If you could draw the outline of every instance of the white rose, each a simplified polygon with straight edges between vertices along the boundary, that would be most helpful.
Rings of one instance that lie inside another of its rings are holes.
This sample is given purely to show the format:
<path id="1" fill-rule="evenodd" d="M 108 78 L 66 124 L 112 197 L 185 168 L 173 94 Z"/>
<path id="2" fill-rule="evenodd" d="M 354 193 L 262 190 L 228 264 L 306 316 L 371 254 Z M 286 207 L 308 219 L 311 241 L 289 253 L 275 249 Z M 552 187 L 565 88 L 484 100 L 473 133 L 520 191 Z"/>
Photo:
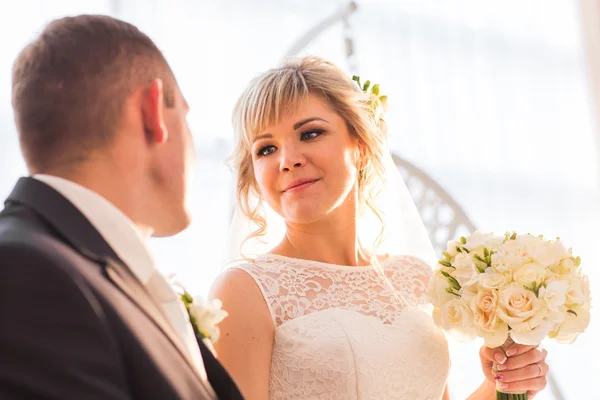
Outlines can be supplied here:
<path id="1" fill-rule="evenodd" d="M 566 296 L 569 286 L 567 281 L 554 281 L 547 283 L 547 287 L 541 287 L 539 290 L 539 298 L 544 301 L 549 311 L 554 312 L 560 312 L 561 307 L 565 304 Z"/>
<path id="2" fill-rule="evenodd" d="M 492 268 L 496 271 L 500 273 L 509 275 L 512 274 L 512 271 L 516 270 L 531 260 L 525 256 L 521 253 L 506 252 L 502 249 L 501 251 L 492 255 Z"/>
<path id="3" fill-rule="evenodd" d="M 568 290 L 566 296 L 565 304 L 568 308 L 573 309 L 577 307 L 590 301 L 589 282 L 587 276 L 575 277 L 569 277 L 568 282 Z"/>
<path id="4" fill-rule="evenodd" d="M 210 302 L 205 302 L 203 298 L 197 295 L 194 299 L 190 307 L 190 313 L 195 319 L 196 326 L 201 333 L 209 338 L 214 343 L 219 339 L 220 331 L 217 326 L 223 319 L 227 317 L 228 313 L 222 309 L 222 304 L 220 300 L 215 299 Z"/>
<path id="5" fill-rule="evenodd" d="M 497 315 L 514 330 L 518 332 L 528 332 L 538 327 L 547 314 L 547 310 L 543 304 L 536 296 L 534 292 L 526 289 L 521 285 L 517 283 L 512 283 L 500 291 Z"/>
<path id="6" fill-rule="evenodd" d="M 498 236 L 494 236 L 493 233 L 484 233 L 477 231 L 467 237 L 467 243 L 463 246 L 472 251 L 478 251 L 484 247 L 488 248 L 489 251 L 495 251 L 500 248 L 502 244 L 504 239 Z"/>
<path id="7" fill-rule="evenodd" d="M 528 245 L 526 250 L 530 256 L 534 258 L 538 263 L 546 267 L 558 265 L 561 261 L 563 259 L 570 256 L 569 251 L 559 239 L 553 242 L 547 241 L 541 241 L 538 243 Z"/>
<path id="8" fill-rule="evenodd" d="M 584 332 L 588 326 L 590 321 L 590 303 L 586 303 L 575 309 L 571 310 L 576 314 L 569 312 L 565 314 L 565 318 L 558 330 L 551 335 L 551 337 L 555 337 L 558 342 L 569 344 L 574 342 L 580 333 Z"/>
<path id="9" fill-rule="evenodd" d="M 445 290 L 450 287 L 450 285 L 447 278 L 442 275 L 440 271 L 436 271 L 434 275 L 430 278 L 428 288 L 428 294 L 430 303 L 435 307 L 438 308 L 442 307 L 445 303 L 451 300 L 456 298 L 456 296 L 449 293 Z"/>
<path id="10" fill-rule="evenodd" d="M 517 343 L 525 345 L 539 345 L 544 338 L 548 336 L 552 329 L 554 324 L 546 319 L 542 319 L 539 323 L 536 328 L 526 331 L 518 331 L 514 329 L 510 331 L 511 338 Z"/>
<path id="11" fill-rule="evenodd" d="M 452 265 L 455 267 L 451 274 L 459 283 L 463 287 L 469 286 L 475 283 L 477 280 L 478 271 L 477 270 L 474 262 L 470 255 L 465 253 L 461 253 L 456 256 Z"/>
<path id="12" fill-rule="evenodd" d="M 577 269 L 573 260 L 569 257 L 562 260 L 557 267 L 553 268 L 555 272 L 561 275 L 569 275 L 575 272 Z"/>
<path id="13" fill-rule="evenodd" d="M 473 315 L 467 303 L 463 300 L 456 298 L 445 304 L 433 314 L 435 322 L 444 330 L 450 331 L 466 340 L 472 340 L 476 338 L 476 328 L 473 319 Z"/>
<path id="14" fill-rule="evenodd" d="M 489 269 L 484 273 L 480 274 L 478 278 L 479 284 L 482 287 L 486 289 L 494 289 L 498 290 L 502 288 L 509 283 L 509 276 L 493 271 L 493 269 Z"/>
<path id="15" fill-rule="evenodd" d="M 508 337 L 508 326 L 501 320 L 497 317 L 498 299 L 498 295 L 497 291 L 493 290 L 480 289 L 478 293 L 472 298 L 470 306 L 473 313 L 473 317 L 479 336 L 484 339 L 486 346 L 491 347 L 497 347 L 502 345 Z"/>
<path id="16" fill-rule="evenodd" d="M 533 262 L 524 265 L 519 268 L 513 272 L 513 280 L 523 285 L 529 285 L 534 282 L 540 283 L 546 280 L 547 274 L 547 270 L 541 265 L 537 263 Z"/>

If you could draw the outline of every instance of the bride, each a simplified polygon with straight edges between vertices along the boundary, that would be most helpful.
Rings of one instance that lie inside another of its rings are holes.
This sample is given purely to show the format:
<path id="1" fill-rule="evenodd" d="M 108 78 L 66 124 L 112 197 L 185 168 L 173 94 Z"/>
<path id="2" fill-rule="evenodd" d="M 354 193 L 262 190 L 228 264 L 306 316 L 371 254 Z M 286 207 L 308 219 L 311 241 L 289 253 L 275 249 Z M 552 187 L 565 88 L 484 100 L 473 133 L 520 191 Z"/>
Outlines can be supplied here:
<path id="1" fill-rule="evenodd" d="M 233 221 L 231 259 L 246 259 L 225 271 L 213 286 L 210 297 L 221 299 L 229 317 L 220 324 L 221 338 L 215 345 L 219 358 L 248 399 L 450 399 L 446 385 L 450 364 L 447 340 L 431 319 L 426 290 L 434 259 L 431 245 L 416 209 L 388 151 L 382 104 L 378 96 L 363 91 L 336 66 L 315 56 L 293 60 L 254 79 L 239 99 L 232 116 L 238 144 L 233 159 L 237 172 L 238 207 Z M 532 346 L 515 345 L 507 350 L 482 348 L 480 355 L 485 379 L 471 399 L 494 399 L 496 380 L 509 389 L 525 389 L 533 395 L 546 386 L 546 351 Z M 501 366 L 492 372 L 494 358 Z"/>

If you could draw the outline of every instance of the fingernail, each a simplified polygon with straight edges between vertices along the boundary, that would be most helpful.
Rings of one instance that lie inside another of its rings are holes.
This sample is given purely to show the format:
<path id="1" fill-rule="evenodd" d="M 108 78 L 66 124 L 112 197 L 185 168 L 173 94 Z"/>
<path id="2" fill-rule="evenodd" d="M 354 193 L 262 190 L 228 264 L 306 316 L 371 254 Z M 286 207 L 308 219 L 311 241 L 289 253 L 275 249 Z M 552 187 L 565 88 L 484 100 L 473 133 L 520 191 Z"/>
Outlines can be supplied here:
<path id="1" fill-rule="evenodd" d="M 501 383 L 499 384 L 500 388 L 501 388 L 505 389 L 509 387 L 510 385 L 506 383 Z"/>
<path id="2" fill-rule="evenodd" d="M 506 356 L 503 354 L 497 353 L 494 357 L 496 361 L 500 364 L 503 364 L 506 360 Z"/>
<path id="3" fill-rule="evenodd" d="M 496 368 L 498 371 L 502 371 L 506 369 L 507 368 L 506 365 L 500 364 L 496 366 Z"/>
<path id="4" fill-rule="evenodd" d="M 507 350 L 506 353 L 508 356 L 512 356 L 516 354 L 517 353 L 517 349 L 513 348 L 511 348 Z"/>
<path id="5" fill-rule="evenodd" d="M 504 376 L 500 374 L 498 375 L 496 375 L 494 379 L 498 381 L 502 381 L 504 378 Z"/>

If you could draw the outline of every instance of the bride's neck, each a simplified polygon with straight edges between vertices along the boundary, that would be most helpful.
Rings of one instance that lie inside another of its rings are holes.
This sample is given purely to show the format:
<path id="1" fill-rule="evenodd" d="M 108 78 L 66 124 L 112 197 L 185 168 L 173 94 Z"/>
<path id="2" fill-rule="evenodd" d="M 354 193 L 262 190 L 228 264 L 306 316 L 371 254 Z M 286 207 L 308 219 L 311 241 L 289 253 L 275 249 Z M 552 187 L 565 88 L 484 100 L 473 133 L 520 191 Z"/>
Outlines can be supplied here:
<path id="1" fill-rule="evenodd" d="M 299 224 L 287 223 L 285 236 L 281 243 L 270 252 L 272 253 L 294 258 L 303 259 L 339 265 L 355 266 L 370 265 L 369 256 L 358 240 L 356 218 L 331 215 L 326 221 L 321 221 L 309 224 Z"/>

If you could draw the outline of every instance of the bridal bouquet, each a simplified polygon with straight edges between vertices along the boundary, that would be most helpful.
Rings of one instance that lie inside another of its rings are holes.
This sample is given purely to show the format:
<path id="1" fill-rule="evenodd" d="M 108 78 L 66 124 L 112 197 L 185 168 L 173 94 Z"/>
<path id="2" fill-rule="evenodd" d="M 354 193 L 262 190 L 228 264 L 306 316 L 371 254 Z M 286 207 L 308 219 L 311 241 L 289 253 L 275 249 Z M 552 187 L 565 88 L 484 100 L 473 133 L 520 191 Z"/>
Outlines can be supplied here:
<path id="1" fill-rule="evenodd" d="M 579 257 L 574 257 L 571 252 L 560 240 L 546 240 L 541 236 L 509 234 L 501 236 L 476 232 L 471 235 L 448 243 L 447 250 L 438 264 L 428 290 L 431 303 L 434 307 L 433 316 L 436 323 L 443 329 L 463 337 L 473 339 L 478 336 L 484 339 L 486 346 L 508 348 L 513 342 L 536 346 L 546 337 L 553 338 L 562 343 L 572 343 L 588 326 L 590 318 L 590 292 L 588 280 L 581 270 Z M 527 399 L 527 393 L 516 393 L 506 394 L 497 388 L 497 399 Z"/>

